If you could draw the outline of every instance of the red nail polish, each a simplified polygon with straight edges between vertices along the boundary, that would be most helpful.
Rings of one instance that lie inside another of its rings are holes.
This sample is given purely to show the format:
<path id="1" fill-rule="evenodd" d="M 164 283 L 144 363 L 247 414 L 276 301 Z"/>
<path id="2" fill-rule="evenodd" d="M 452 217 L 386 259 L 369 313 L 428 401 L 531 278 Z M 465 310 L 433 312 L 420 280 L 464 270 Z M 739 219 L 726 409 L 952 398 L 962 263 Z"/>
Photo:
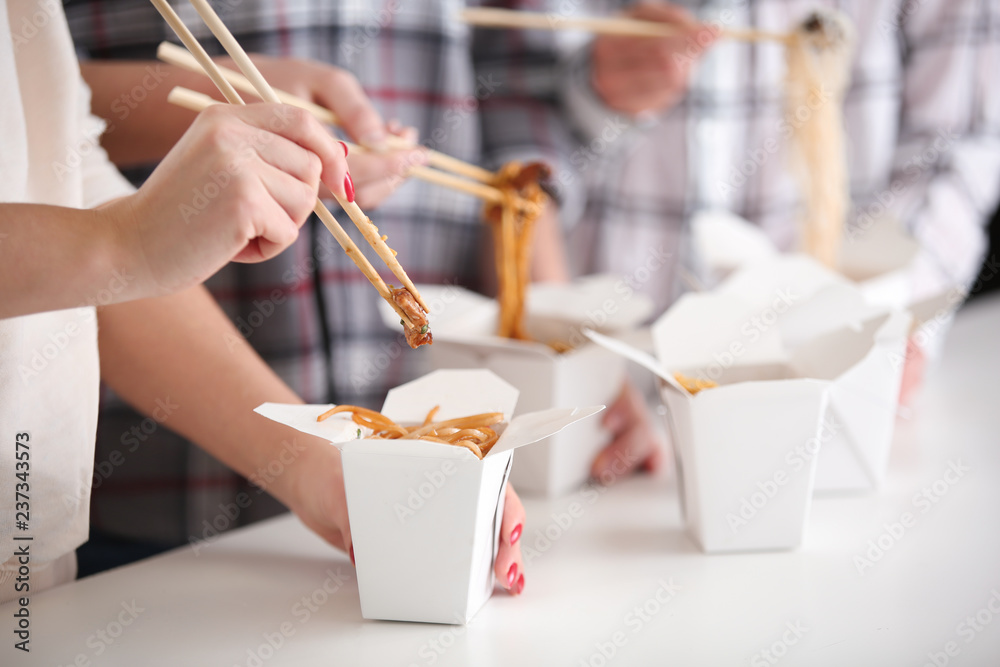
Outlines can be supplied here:
<path id="1" fill-rule="evenodd" d="M 525 583 L 525 579 L 523 574 L 521 574 L 518 579 L 515 587 L 514 591 L 516 595 L 520 595 L 524 588 Z"/>
<path id="2" fill-rule="evenodd" d="M 347 157 L 349 153 L 349 151 L 348 147 L 346 143 L 342 141 L 337 142 L 341 145 L 344 151 L 345 157 Z"/>
<path id="3" fill-rule="evenodd" d="M 346 193 L 347 201 L 353 203 L 355 199 L 355 194 L 354 185 L 351 177 L 349 173 L 346 173 L 344 181 L 344 188 Z"/>
<path id="4" fill-rule="evenodd" d="M 522 524 L 518 523 L 511 532 L 510 537 L 510 544 L 512 545 L 516 543 L 519 539 L 522 533 L 523 528 Z"/>
<path id="5" fill-rule="evenodd" d="M 352 565 L 356 565 L 353 544 L 350 548 L 349 553 L 352 564 Z"/>
<path id="6" fill-rule="evenodd" d="M 512 588 L 517 577 L 517 564 L 513 563 L 509 569 L 507 576 L 507 587 Z"/>

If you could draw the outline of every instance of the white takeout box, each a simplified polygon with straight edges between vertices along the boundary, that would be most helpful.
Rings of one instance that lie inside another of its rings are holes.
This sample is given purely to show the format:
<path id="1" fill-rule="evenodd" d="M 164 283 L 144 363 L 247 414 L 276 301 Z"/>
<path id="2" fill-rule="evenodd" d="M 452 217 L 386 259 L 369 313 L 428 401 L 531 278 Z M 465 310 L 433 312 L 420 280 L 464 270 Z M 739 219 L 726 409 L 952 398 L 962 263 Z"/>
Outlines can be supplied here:
<path id="1" fill-rule="evenodd" d="M 717 293 L 734 296 L 758 309 L 765 309 L 779 292 L 793 300 L 787 311 L 779 315 L 777 326 L 784 344 L 791 352 L 830 348 L 856 360 L 849 369 L 834 378 L 825 367 L 828 363 L 841 368 L 839 358 L 803 355 L 804 360 L 801 370 L 812 377 L 828 377 L 835 380 L 830 389 L 830 422 L 836 426 L 824 441 L 819 456 L 815 485 L 816 492 L 845 492 L 875 490 L 885 478 L 892 443 L 907 340 L 913 317 L 908 313 L 870 303 L 858 287 L 805 255 L 787 255 L 739 270 L 716 289 Z"/>
<path id="2" fill-rule="evenodd" d="M 461 624 L 469 621 L 492 594 L 494 584 L 493 565 L 497 550 L 506 486 L 514 450 L 537 441 L 601 410 L 603 406 L 557 409 L 521 415 L 497 427 L 501 437 L 481 461 L 466 448 L 420 440 L 367 440 L 348 414 L 336 414 L 321 422 L 315 421 L 330 405 L 291 405 L 266 403 L 255 409 L 259 414 L 308 434 L 324 438 L 341 449 L 345 488 L 355 556 L 362 615 L 369 619 Z M 481 370 L 436 371 L 389 391 L 381 412 L 401 425 L 420 423 L 434 406 L 440 406 L 436 421 L 489 412 L 513 413 L 519 395 L 516 389 L 489 371 Z"/>
<path id="3" fill-rule="evenodd" d="M 867 393 L 872 374 L 890 361 L 882 357 L 881 337 L 905 328 L 909 317 L 900 313 L 870 313 L 861 301 L 867 320 L 847 326 L 831 326 L 826 310 L 849 300 L 841 290 L 854 288 L 835 285 L 817 291 L 812 307 L 790 305 L 779 296 L 750 303 L 736 295 L 716 293 L 684 295 L 653 326 L 652 332 L 658 359 L 643 361 L 641 351 L 626 352 L 665 379 L 661 386 L 674 441 L 681 498 L 689 531 L 705 552 L 724 552 L 793 549 L 802 543 L 819 457 L 830 440 L 862 420 L 851 412 L 851 420 L 837 421 L 843 404 L 850 413 L 859 381 Z M 720 386 L 691 395 L 672 380 L 674 372 L 715 381 Z M 792 350 L 785 344 L 779 322 L 786 317 L 789 329 L 805 339 Z M 805 336 L 806 324 L 815 320 L 822 335 Z M 835 409 L 827 409 L 835 395 Z M 610 346 L 620 350 L 620 341 Z"/>
<path id="4" fill-rule="evenodd" d="M 496 336 L 498 310 L 497 301 L 455 286 L 417 286 L 431 310 L 429 317 L 434 339 L 429 355 L 432 368 L 486 368 L 519 389 L 518 412 L 585 405 L 610 404 L 617 398 L 626 376 L 626 363 L 617 355 L 589 342 L 583 334 L 581 325 L 604 332 L 627 332 L 645 321 L 652 313 L 652 303 L 643 295 L 634 292 L 616 277 L 599 275 L 566 284 L 533 284 L 528 295 L 526 323 L 529 335 L 541 342 L 514 341 Z M 589 478 L 591 465 L 598 452 L 610 442 L 610 435 L 597 420 L 586 420 L 548 438 L 518 455 L 510 479 L 519 493 L 555 497 L 573 491 Z M 544 343 L 555 340 L 569 341 L 576 349 L 560 354 Z M 383 302 L 381 312 L 387 325 L 398 327 L 398 316 Z"/>

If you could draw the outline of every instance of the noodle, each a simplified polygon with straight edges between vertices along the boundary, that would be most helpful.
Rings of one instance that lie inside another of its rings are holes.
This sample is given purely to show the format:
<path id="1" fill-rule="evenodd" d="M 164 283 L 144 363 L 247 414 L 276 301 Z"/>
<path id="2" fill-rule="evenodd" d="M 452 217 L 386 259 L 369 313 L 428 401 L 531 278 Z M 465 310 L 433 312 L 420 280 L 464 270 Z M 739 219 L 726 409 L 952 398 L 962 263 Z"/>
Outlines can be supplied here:
<path id="1" fill-rule="evenodd" d="M 715 388 L 719 385 L 712 380 L 689 377 L 682 374 L 676 371 L 674 378 L 680 385 L 692 395 L 694 395 L 705 389 Z"/>
<path id="2" fill-rule="evenodd" d="M 493 227 L 498 290 L 499 314 L 498 336 L 529 341 L 524 324 L 526 294 L 530 280 L 531 253 L 534 225 L 543 209 L 548 197 L 538 183 L 549 175 L 548 167 L 539 163 L 532 163 L 523 166 L 518 162 L 509 162 L 498 171 L 495 186 L 503 192 L 504 200 L 502 204 L 488 204 L 485 210 L 485 218 Z"/>
<path id="3" fill-rule="evenodd" d="M 372 431 L 371 438 L 378 439 L 418 439 L 467 448 L 481 460 L 489 452 L 500 436 L 490 427 L 502 421 L 503 413 L 486 413 L 436 422 L 432 421 L 441 406 L 436 406 L 430 410 L 421 424 L 413 426 L 401 426 L 380 413 L 362 407 L 347 405 L 340 405 L 332 408 L 317 417 L 317 421 L 322 421 L 337 413 L 351 413 L 353 422 Z"/>
<path id="4" fill-rule="evenodd" d="M 803 194 L 805 210 L 801 234 L 801 248 L 829 267 L 836 267 L 849 200 L 844 130 L 842 114 L 844 92 L 849 81 L 850 58 L 853 41 L 853 30 L 847 18 L 839 12 L 825 11 L 812 15 L 792 36 L 786 49 L 786 115 L 792 128 L 797 172 Z"/>

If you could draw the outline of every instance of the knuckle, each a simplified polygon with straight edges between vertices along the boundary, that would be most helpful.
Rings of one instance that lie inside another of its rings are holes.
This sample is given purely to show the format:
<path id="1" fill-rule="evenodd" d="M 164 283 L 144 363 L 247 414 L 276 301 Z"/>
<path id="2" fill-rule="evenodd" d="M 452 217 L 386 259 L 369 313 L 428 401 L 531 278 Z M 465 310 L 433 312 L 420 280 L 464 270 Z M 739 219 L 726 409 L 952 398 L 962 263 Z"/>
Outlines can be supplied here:
<path id="1" fill-rule="evenodd" d="M 314 153 L 310 151 L 307 154 L 307 171 L 306 173 L 308 182 L 313 188 L 318 187 L 318 183 L 322 173 L 323 167 L 322 160 Z"/>

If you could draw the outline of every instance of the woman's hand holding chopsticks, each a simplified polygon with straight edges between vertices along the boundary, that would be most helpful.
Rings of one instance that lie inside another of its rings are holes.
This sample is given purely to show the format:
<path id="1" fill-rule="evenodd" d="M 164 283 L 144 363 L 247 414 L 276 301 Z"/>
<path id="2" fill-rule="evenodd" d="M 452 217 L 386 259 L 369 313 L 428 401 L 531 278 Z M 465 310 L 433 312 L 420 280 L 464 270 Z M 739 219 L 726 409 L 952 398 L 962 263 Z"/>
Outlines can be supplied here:
<path id="1" fill-rule="evenodd" d="M 202 282 L 229 261 L 257 262 L 273 257 L 294 241 L 314 206 L 321 181 L 340 197 L 346 197 L 345 182 L 350 181 L 344 149 L 328 131 L 306 112 L 288 105 L 257 104 L 244 107 L 220 106 L 205 110 L 137 193 L 104 209 L 118 223 L 123 237 L 144 260 L 136 269 L 158 288 L 152 294 L 174 291 Z"/>
<path id="2" fill-rule="evenodd" d="M 395 120 L 387 124 L 378 112 L 354 75 L 347 71 L 318 61 L 268 57 L 255 54 L 251 58 L 265 79 L 279 85 L 283 91 L 333 112 L 350 141 L 371 148 L 374 152 L 351 151 L 348 159 L 358 204 L 364 209 L 375 208 L 390 195 L 405 181 L 405 176 L 411 167 L 428 163 L 427 151 L 417 145 L 416 129 L 404 128 Z M 403 138 L 413 149 L 399 148 L 400 141 L 390 144 L 391 137 Z M 231 69 L 235 68 L 229 58 L 219 58 L 217 62 Z M 328 199 L 329 193 L 322 191 L 321 198 Z"/>

